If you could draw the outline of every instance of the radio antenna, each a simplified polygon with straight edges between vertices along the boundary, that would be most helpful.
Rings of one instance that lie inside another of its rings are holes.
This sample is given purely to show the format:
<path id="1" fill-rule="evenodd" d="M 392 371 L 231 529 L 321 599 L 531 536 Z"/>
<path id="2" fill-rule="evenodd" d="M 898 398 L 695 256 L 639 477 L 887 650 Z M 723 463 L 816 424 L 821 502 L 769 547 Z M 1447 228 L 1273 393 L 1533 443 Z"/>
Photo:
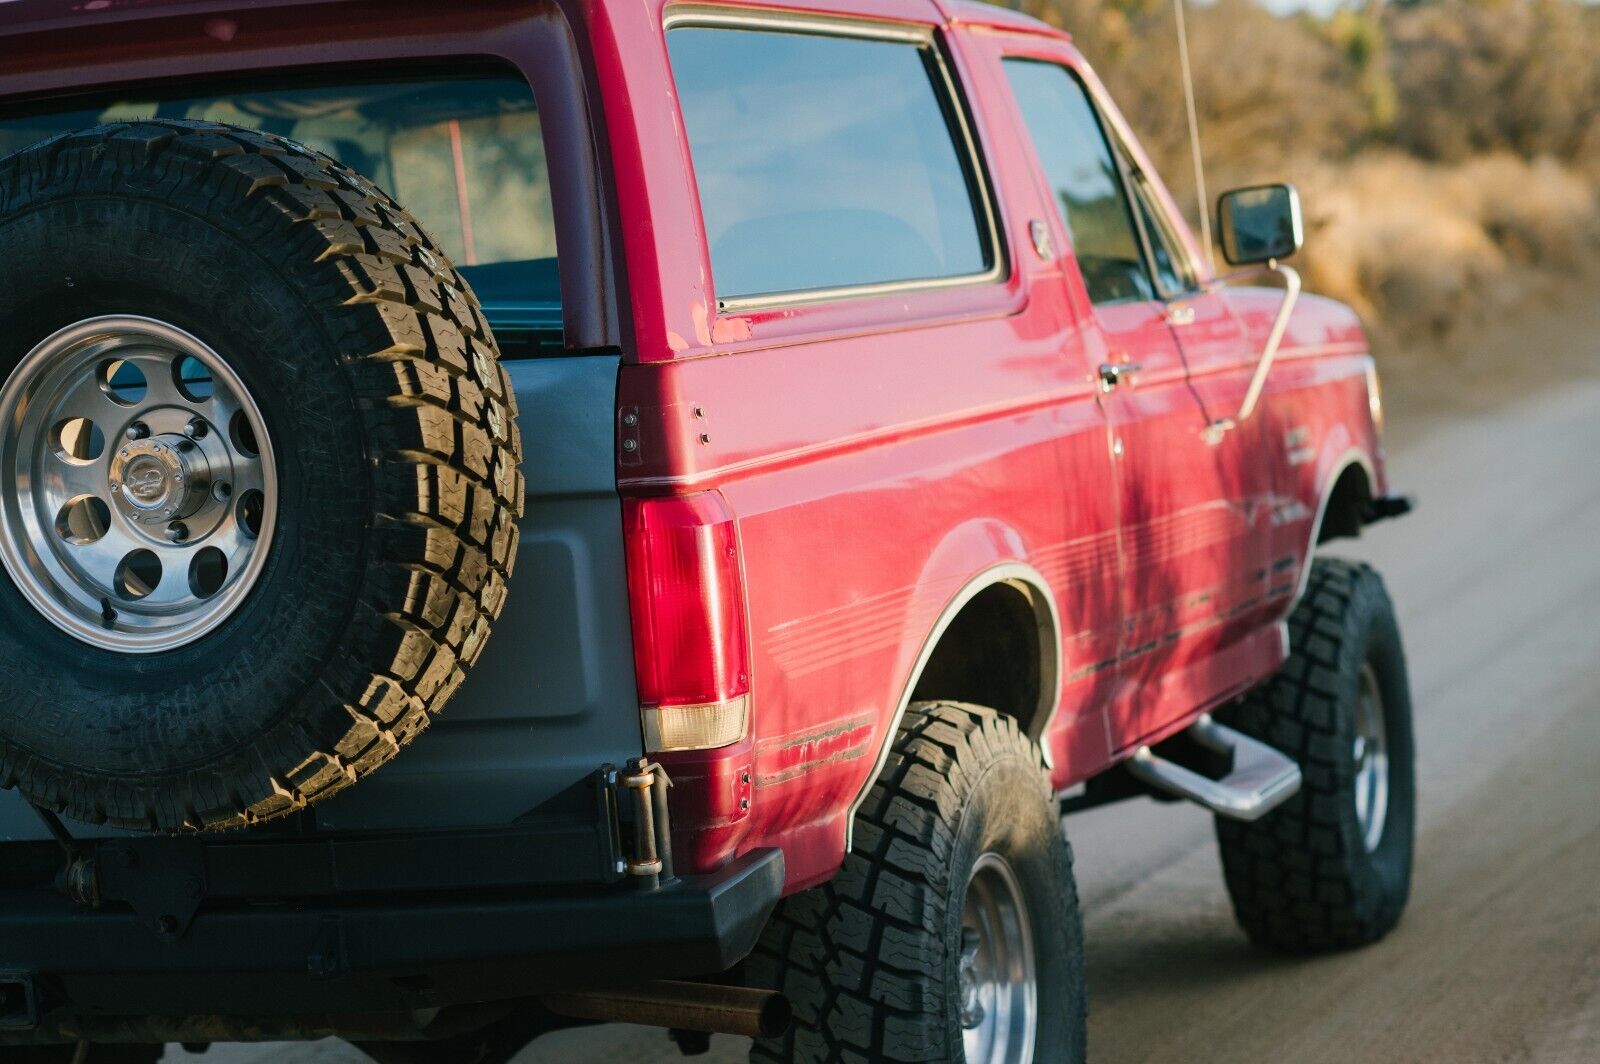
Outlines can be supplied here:
<path id="1" fill-rule="evenodd" d="M 1187 115 L 1188 128 L 1198 203 L 1198 212 L 1202 243 L 1207 262 L 1214 275 L 1216 270 L 1212 238 L 1208 196 L 1206 186 L 1197 113 L 1189 54 L 1184 9 L 1185 0 L 1173 0 L 1176 24 L 1181 72 Z"/>

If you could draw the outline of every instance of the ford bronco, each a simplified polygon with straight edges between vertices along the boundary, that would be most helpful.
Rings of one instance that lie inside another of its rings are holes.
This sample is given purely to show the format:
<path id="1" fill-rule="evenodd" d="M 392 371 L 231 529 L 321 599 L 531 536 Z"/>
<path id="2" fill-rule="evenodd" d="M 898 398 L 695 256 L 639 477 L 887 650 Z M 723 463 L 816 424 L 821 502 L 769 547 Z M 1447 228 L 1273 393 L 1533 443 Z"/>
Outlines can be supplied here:
<path id="1" fill-rule="evenodd" d="M 1082 933 L 1064 814 L 1134 795 L 1191 799 L 1214 811 L 1228 889 L 1243 932 L 1267 948 L 1307 952 L 1368 944 L 1396 925 L 1410 884 L 1414 795 L 1408 683 L 1395 617 L 1377 573 L 1317 550 L 1409 505 L 1386 488 L 1375 364 L 1351 310 L 1305 293 L 1287 264 L 1303 234 L 1291 186 L 1243 188 L 1220 198 L 1217 231 L 1233 272 L 1215 272 L 1101 84 L 1062 32 L 972 0 L 806 0 L 805 4 L 502 0 L 446 5 L 366 0 L 17 0 L 0 17 L 0 1058 L 19 1061 L 154 1060 L 162 1043 L 346 1037 L 381 1061 L 495 1061 L 560 1025 L 622 1019 L 668 1027 L 687 1052 L 718 1031 L 750 1034 L 757 1061 L 1078 1062 L 1086 1053 Z"/>

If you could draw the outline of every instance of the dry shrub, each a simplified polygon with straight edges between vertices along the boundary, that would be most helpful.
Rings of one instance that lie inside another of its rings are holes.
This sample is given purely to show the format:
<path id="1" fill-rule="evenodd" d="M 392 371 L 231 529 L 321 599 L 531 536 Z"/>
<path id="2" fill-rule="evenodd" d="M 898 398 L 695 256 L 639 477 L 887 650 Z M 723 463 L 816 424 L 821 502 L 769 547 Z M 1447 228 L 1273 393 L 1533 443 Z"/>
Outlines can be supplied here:
<path id="1" fill-rule="evenodd" d="M 1346 2 L 1325 19 L 1306 14 L 1277 17 L 1250 0 L 1188 1 L 1187 15 L 1210 190 L 1283 179 L 1300 184 L 1311 230 L 1300 265 L 1310 287 L 1354 305 L 1373 326 L 1379 346 L 1396 346 L 1508 311 L 1552 280 L 1600 260 L 1600 4 L 1566 0 L 1432 0 L 1426 3 Z M 1105 81 L 1192 222 L 1196 220 L 1171 0 L 1011 0 L 1071 33 Z"/>
<path id="2" fill-rule="evenodd" d="M 1365 111 L 1357 81 L 1337 41 L 1311 20 L 1275 16 L 1251 0 L 1216 0 L 1203 6 L 1190 5 L 1186 16 L 1207 173 L 1271 170 L 1286 157 L 1344 157 L 1357 146 L 1363 133 Z M 1174 194 L 1185 204 L 1193 195 L 1189 142 L 1171 0 L 1025 0 L 1024 9 L 1068 31 L 1099 74 Z"/>
<path id="3" fill-rule="evenodd" d="M 1600 205 L 1590 184 L 1549 158 L 1529 162 L 1504 153 L 1471 159 L 1459 164 L 1429 163 L 1395 153 L 1368 154 L 1349 162 L 1313 164 L 1299 174 L 1308 214 L 1308 239 L 1302 267 L 1310 287 L 1355 305 L 1384 339 L 1403 340 L 1447 334 L 1452 328 L 1493 316 L 1524 300 L 1540 280 L 1600 255 Z"/>
<path id="4" fill-rule="evenodd" d="M 1575 266 L 1595 252 L 1597 233 L 1595 190 L 1592 185 L 1548 155 L 1530 161 L 1502 152 L 1470 159 L 1445 176 L 1447 194 L 1471 203 L 1472 212 L 1490 239 L 1519 264 L 1555 269 Z"/>
<path id="5" fill-rule="evenodd" d="M 1479 153 L 1507 150 L 1528 158 L 1548 153 L 1571 160 L 1600 132 L 1600 13 L 1591 5 L 1565 0 L 1439 0 L 1428 4 L 1389 5 L 1385 22 L 1392 48 L 1392 74 L 1404 105 L 1395 134 L 1396 145 L 1423 157 L 1460 160 Z"/>

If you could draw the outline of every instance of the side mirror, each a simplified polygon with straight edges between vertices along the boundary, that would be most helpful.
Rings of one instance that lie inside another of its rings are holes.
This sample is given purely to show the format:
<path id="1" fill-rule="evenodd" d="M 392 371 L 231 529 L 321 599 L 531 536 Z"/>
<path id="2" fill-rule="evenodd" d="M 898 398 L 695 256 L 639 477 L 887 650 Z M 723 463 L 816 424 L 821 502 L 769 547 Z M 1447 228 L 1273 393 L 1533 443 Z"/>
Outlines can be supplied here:
<path id="1" fill-rule="evenodd" d="M 1273 184 L 1237 189 L 1224 193 L 1218 200 L 1218 232 L 1225 258 L 1232 265 L 1264 263 L 1287 258 L 1302 247 L 1304 240 L 1303 222 L 1298 193 L 1294 186 L 1286 184 Z"/>

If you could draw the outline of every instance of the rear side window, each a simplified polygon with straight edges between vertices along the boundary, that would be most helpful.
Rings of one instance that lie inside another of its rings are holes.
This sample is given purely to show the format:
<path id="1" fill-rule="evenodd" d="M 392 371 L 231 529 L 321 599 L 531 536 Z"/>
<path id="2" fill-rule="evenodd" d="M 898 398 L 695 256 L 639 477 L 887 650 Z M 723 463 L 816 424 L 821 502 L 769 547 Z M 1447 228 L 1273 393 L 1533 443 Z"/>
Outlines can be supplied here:
<path id="1" fill-rule="evenodd" d="M 1005 70 L 1065 225 L 1072 238 L 1074 253 L 1093 304 L 1130 300 L 1150 300 L 1154 295 L 1123 181 L 1098 116 L 1082 84 L 1071 72 L 1061 66 L 1029 60 L 1006 60 Z"/>
<path id="2" fill-rule="evenodd" d="M 517 77 L 484 76 L 345 83 L 286 83 L 181 95 L 128 96 L 73 109 L 0 117 L 0 157 L 57 133 L 118 121 L 148 117 L 220 121 L 279 134 L 327 152 L 396 196 L 447 250 L 484 305 L 493 326 L 508 324 L 559 337 L 561 318 L 554 217 L 538 110 L 528 84 Z"/>
<path id="3" fill-rule="evenodd" d="M 996 261 L 971 159 L 934 52 L 926 42 L 686 25 L 669 31 L 670 55 L 696 174 L 717 294 L 724 300 L 977 276 L 986 273 Z"/>

